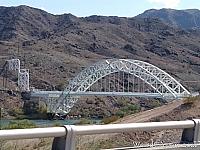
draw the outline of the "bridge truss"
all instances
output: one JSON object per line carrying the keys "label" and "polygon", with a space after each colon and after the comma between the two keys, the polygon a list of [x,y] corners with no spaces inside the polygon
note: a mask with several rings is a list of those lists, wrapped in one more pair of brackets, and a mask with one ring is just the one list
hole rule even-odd
{"label": "bridge truss", "polygon": [[0,71],[0,75],[4,76],[3,77],[3,87],[4,91],[7,87],[6,88],[7,82],[7,75],[8,71],[15,71],[17,72],[18,80],[18,86],[20,91],[23,92],[29,91],[29,70],[27,69],[21,69],[20,64],[20,60],[18,59],[9,59],[11,60],[7,60]]}
{"label": "bridge truss", "polygon": [[[94,94],[101,95],[128,95],[130,96],[135,94],[136,92],[134,87],[137,85],[137,87],[142,86],[141,84],[135,84],[135,80],[136,78],[145,83],[145,89],[148,85],[153,90],[149,91],[145,91],[141,92],[142,95],[148,97],[152,94],[157,95],[154,97],[160,97],[166,99],[175,99],[184,97],[188,97],[192,94],[186,89],[177,81],[174,78],[164,71],[153,65],[143,61],[128,59],[108,59],[96,63],[92,65],[85,69],[72,80],[69,83],[65,90],[60,94],[59,98],[53,100],[49,99],[48,106],[50,110],[55,113],[65,114],[69,112],[79,98],[78,96],[83,95],[96,95]],[[118,86],[117,90],[112,87],[110,83],[110,79],[106,81],[105,78],[111,74],[114,74],[115,79],[117,75],[122,77],[122,82],[118,82]],[[102,85],[102,79],[104,79],[106,87],[98,86],[96,88],[101,90],[98,92],[93,92],[89,89],[98,82]],[[113,79],[112,82],[115,82]],[[115,86],[116,88],[116,82]]]}

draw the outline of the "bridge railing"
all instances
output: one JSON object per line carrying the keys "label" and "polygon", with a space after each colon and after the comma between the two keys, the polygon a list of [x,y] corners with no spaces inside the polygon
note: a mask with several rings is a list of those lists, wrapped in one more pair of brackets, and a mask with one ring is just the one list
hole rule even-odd
{"label": "bridge railing", "polygon": [[62,127],[37,128],[29,129],[22,129],[4,130],[0,130],[0,140],[24,139],[39,138],[54,137],[53,145],[52,146],[52,150],[56,149],[57,150],[75,150],[75,140],[78,135],[85,135],[100,134],[117,133],[135,131],[149,131],[154,130],[175,129],[184,129],[182,135],[181,142],[184,143],[191,143],[196,144],[200,142],[200,129],[199,131],[200,125],[200,119],[196,119],[192,120],[180,121],[156,122],[137,123],[121,124],[98,125],[86,125],[82,126],[70,125],[66,125]]}

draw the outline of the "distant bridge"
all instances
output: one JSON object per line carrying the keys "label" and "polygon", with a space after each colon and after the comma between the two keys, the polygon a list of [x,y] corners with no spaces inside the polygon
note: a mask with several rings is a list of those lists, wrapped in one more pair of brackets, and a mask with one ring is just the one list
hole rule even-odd
{"label": "distant bridge", "polygon": [[62,93],[58,91],[35,91],[31,92],[31,96],[42,96],[55,97],[59,95],[59,98],[53,100],[48,103],[50,109],[59,113],[68,113],[78,99],[77,95],[78,96],[98,95],[107,96],[121,96],[144,97],[149,97],[169,99],[175,99],[180,98],[187,97],[192,94],[187,90],[177,81],[167,73],[157,67],[153,65],[142,61],[126,59],[109,59],[107,60],[103,60],[92,65],[85,69],[80,73],[72,80],[71,80],[66,88]]}
{"label": "distant bridge", "polygon": [[161,98],[166,99],[177,99],[191,96],[192,94],[176,80],[166,72],[153,65],[143,61],[128,59],[111,59],[103,60],[92,65],[80,72],[75,78],[71,80],[67,86],[64,91],[47,91],[37,90],[29,91],[29,75],[27,70],[23,69],[23,71],[20,70],[20,63],[19,59],[9,60],[9,67],[13,70],[18,70],[19,74],[19,79],[18,83],[22,91],[29,92],[31,97],[46,97],[46,103],[50,112],[64,114],[68,113],[74,105],[79,98],[79,96],[89,96],[93,95],[104,96],[118,96],[141,97]]}

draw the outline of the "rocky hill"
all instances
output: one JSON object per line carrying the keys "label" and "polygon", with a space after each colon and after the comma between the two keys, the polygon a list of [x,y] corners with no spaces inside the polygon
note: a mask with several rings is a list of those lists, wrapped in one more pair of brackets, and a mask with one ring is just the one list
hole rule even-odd
{"label": "rocky hill", "polygon": [[[52,90],[57,89],[62,89],[69,79],[74,77],[77,74],[85,67],[102,59],[109,58],[125,58],[142,60],[153,64],[166,71],[189,88],[189,90],[198,91],[200,88],[200,83],[188,82],[183,81],[200,81],[200,31],[196,30],[184,30],[181,28],[174,27],[164,23],[158,19],[150,18],[142,18],[138,17],[128,18],[99,16],[81,17],[77,17],[70,14],[54,15],[44,11],[26,6],[19,6],[17,7],[0,7],[0,51],[1,57],[0,62],[0,66],[3,66],[4,61],[9,58],[20,58],[22,61],[22,68],[27,68],[30,70],[31,82],[31,86],[40,89]],[[72,111],[76,114],[79,110],[84,111],[84,105],[87,110],[87,100],[77,103],[76,110]],[[102,103],[99,107],[105,109],[101,111],[110,110],[110,107],[114,107],[114,103],[109,102],[110,106],[105,106],[109,103]],[[13,76],[9,76],[9,82],[14,82]],[[93,112],[97,112],[96,107],[91,107]],[[6,98],[2,98],[2,101],[8,100]]]}
{"label": "rocky hill", "polygon": [[171,9],[162,9],[158,10],[154,9],[150,9],[139,15],[136,17],[145,18],[157,18],[161,20],[169,25],[171,25],[178,28],[189,29],[199,29],[200,27],[200,10],[196,9],[177,10]]}

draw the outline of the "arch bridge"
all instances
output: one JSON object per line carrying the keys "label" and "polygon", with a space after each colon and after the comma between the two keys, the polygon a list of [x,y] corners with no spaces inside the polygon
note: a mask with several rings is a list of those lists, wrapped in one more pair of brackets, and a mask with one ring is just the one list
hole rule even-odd
{"label": "arch bridge", "polygon": [[51,97],[55,97],[53,99],[49,98],[47,103],[50,110],[54,112],[64,114],[69,112],[76,102],[80,96],[96,95],[111,96],[121,96],[144,97],[150,97],[168,99],[176,99],[191,96],[191,93],[176,80],[166,72],[153,65],[149,63],[137,60],[129,59],[106,59],[108,60],[103,60],[92,65],[85,69],[80,73],[72,80],[69,83],[63,92],[55,91],[43,91],[31,92],[32,96],[37,96],[41,95]]}

